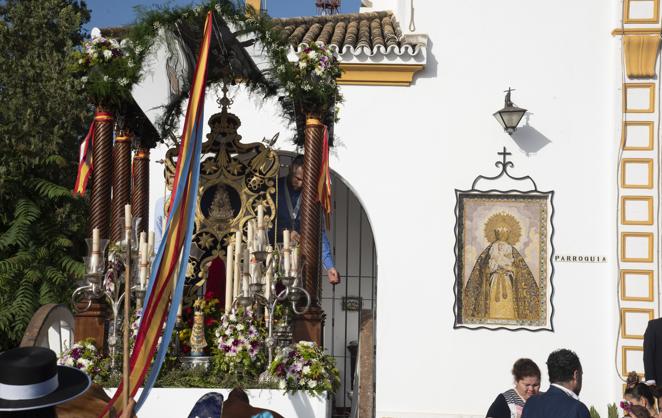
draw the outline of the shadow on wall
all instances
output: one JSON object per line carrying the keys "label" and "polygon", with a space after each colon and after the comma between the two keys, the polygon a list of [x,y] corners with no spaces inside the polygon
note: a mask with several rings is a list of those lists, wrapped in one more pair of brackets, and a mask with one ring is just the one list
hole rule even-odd
{"label": "shadow on wall", "polygon": [[534,127],[530,125],[529,120],[533,113],[527,112],[525,116],[525,124],[517,129],[511,136],[513,140],[521,150],[525,152],[527,156],[535,154],[551,142],[552,141]]}

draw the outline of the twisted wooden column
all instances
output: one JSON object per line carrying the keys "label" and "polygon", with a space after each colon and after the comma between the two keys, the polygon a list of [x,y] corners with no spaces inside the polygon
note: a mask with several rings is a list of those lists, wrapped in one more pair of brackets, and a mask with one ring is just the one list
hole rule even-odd
{"label": "twisted wooden column", "polygon": [[323,137],[324,127],[319,118],[308,117],[306,121],[305,131],[303,177],[303,182],[300,200],[300,224],[301,246],[304,263],[303,277],[304,287],[309,293],[311,297],[311,306],[305,314],[294,318],[294,341],[313,341],[322,346],[322,329],[325,315],[318,302],[319,294],[320,259],[321,248],[320,234],[321,230],[320,215],[320,204],[318,199],[317,186],[323,155]]}
{"label": "twisted wooden column", "polygon": [[305,261],[303,275],[304,287],[310,293],[312,304],[316,305],[318,298],[318,286],[320,271],[320,205],[317,192],[319,175],[323,154],[323,126],[320,120],[316,118],[308,118],[306,122],[305,131],[303,178],[301,197],[301,206],[300,229],[302,253]]}
{"label": "twisted wooden column", "polygon": [[133,169],[133,183],[131,199],[132,211],[132,216],[142,218],[138,231],[143,231],[147,232],[150,228],[149,219],[149,148],[138,148],[134,156]]}
{"label": "twisted wooden column", "polygon": [[93,149],[93,171],[91,181],[90,216],[89,219],[89,237],[93,228],[98,228],[100,232],[100,238],[104,239],[109,238],[109,232],[111,193],[112,169],[112,141],[113,115],[107,112],[100,106],[98,106],[95,115],[95,131]]}
{"label": "twisted wooden column", "polygon": [[124,206],[129,203],[131,195],[131,137],[128,133],[121,132],[116,136],[113,151],[113,166],[112,189],[111,222],[110,241],[115,242],[119,241],[123,238],[124,226],[122,219],[124,215]]}

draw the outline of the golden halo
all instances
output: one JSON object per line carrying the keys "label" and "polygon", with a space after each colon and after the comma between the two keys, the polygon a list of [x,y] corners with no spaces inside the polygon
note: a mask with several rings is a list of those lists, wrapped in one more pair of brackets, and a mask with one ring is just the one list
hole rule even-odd
{"label": "golden halo", "polygon": [[496,228],[504,228],[509,230],[507,241],[509,244],[514,245],[518,242],[521,236],[521,226],[514,216],[505,212],[501,212],[493,215],[486,221],[484,228],[484,234],[486,239],[491,243],[495,242],[497,240],[495,232]]}

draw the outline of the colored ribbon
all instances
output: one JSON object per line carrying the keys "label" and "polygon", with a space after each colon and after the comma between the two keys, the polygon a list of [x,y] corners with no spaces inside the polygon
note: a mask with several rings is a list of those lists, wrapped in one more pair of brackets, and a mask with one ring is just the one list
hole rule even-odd
{"label": "colored ribbon", "polygon": [[[212,27],[212,15],[209,11],[205,22],[204,31],[193,81],[181,140],[164,235],[155,258],[145,300],[144,308],[130,361],[130,382],[129,395],[133,398],[144,381],[143,391],[137,403],[136,411],[144,404],[158,375],[170,342],[176,320],[179,303],[182,298],[194,224],[195,208],[197,197],[202,139],[204,96],[207,74],[207,66]],[[114,405],[124,405],[122,383],[100,417],[110,417],[109,412]]]}

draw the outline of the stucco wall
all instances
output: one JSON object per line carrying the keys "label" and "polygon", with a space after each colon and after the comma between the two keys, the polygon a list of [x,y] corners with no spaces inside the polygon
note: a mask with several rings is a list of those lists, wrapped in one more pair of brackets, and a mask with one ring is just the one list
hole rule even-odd
{"label": "stucco wall", "polygon": [[[411,87],[344,86],[345,101],[336,130],[340,144],[333,150],[332,168],[347,180],[363,204],[372,224],[378,257],[377,370],[376,417],[418,417],[483,415],[496,395],[511,386],[511,365],[518,357],[531,357],[543,370],[543,389],[547,387],[545,360],[550,351],[564,346],[578,353],[584,366],[584,387],[580,398],[606,415],[606,404],[618,400],[620,388],[614,356],[618,323],[616,300],[616,169],[620,116],[618,41],[609,34],[619,20],[616,2],[600,0],[542,2],[521,0],[492,1],[415,1],[417,31],[430,35],[428,62]],[[478,174],[495,175],[496,153],[505,146],[513,153],[514,175],[532,175],[541,190],[555,190],[554,245],[558,254],[605,255],[608,261],[601,264],[555,263],[553,332],[453,330],[455,189],[467,189]],[[264,103],[233,88],[236,98],[231,110],[241,118],[243,140],[256,140],[281,132],[280,146],[291,150],[286,129],[273,102]],[[501,130],[491,114],[503,106],[503,89],[514,87],[513,100],[530,111],[529,128],[511,138]],[[404,31],[408,25],[409,2],[372,0],[377,11],[383,2],[396,11]],[[162,193],[158,185],[162,169],[153,164],[152,201]],[[207,99],[206,119],[218,108],[211,98]],[[156,150],[151,159],[161,158]]]}

